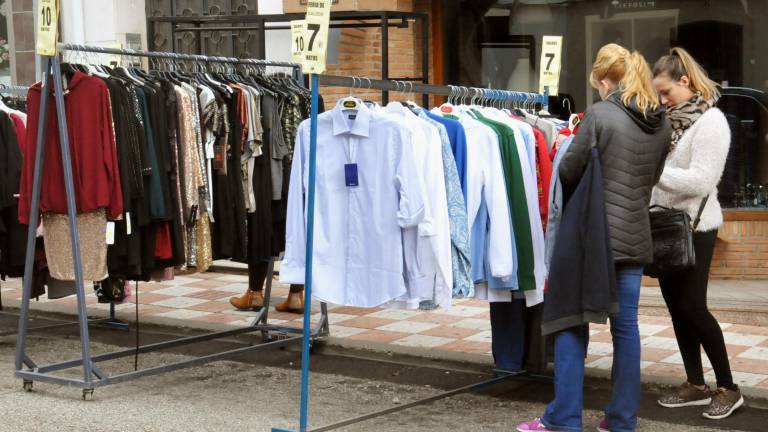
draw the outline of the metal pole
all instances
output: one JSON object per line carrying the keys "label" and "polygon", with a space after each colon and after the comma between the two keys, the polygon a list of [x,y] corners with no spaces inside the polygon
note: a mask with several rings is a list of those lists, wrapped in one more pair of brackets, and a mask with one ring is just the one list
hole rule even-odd
{"label": "metal pole", "polygon": [[[423,39],[422,44],[422,82],[425,84],[429,83],[429,63],[430,57],[429,53],[430,41],[430,29],[428,17],[427,15],[423,15],[421,20],[422,24]],[[429,96],[425,94],[423,96],[423,107],[428,108],[429,104]]]}
{"label": "metal pole", "polygon": [[17,339],[15,365],[17,371],[21,371],[25,354],[26,337],[28,330],[29,309],[34,271],[34,261],[36,237],[36,229],[38,225],[41,182],[43,167],[45,126],[47,121],[48,101],[48,94],[50,90],[51,57],[42,57],[42,80],[40,108],[38,122],[34,170],[29,223],[27,237],[27,247],[25,259],[25,271],[23,281],[23,290]]}
{"label": "metal pole", "polygon": [[75,202],[75,192],[73,179],[71,155],[69,146],[67,122],[60,62],[58,58],[54,56],[52,63],[56,107],[59,130],[60,145],[67,201],[75,277],[78,308],[78,315],[83,363],[84,381],[89,384],[92,380],[92,363],[90,353],[90,343],[82,267],[82,261],[79,242],[79,231],[77,221],[77,210]]}
{"label": "metal pole", "polygon": [[316,167],[319,91],[319,82],[318,75],[311,74],[311,119],[308,184],[307,223],[307,236],[305,282],[305,301],[302,348],[302,369],[301,376],[302,380],[301,393],[300,422],[300,432],[306,432],[308,420],[309,378],[310,346],[311,342],[310,331],[312,292],[313,242],[316,180]]}
{"label": "metal pole", "polygon": [[[382,34],[381,38],[382,54],[382,64],[381,68],[382,72],[382,80],[389,80],[389,34],[388,19],[388,15],[385,11],[381,16],[381,30]],[[389,101],[389,91],[382,91],[382,105],[387,105]]]}

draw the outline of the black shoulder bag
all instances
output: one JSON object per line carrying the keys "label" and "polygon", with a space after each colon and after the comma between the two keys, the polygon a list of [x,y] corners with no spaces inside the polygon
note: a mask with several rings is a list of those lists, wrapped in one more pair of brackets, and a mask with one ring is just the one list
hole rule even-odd
{"label": "black shoulder bag", "polygon": [[650,207],[650,222],[652,234],[654,262],[646,267],[644,271],[645,275],[657,278],[661,276],[689,269],[695,266],[696,260],[693,239],[693,235],[698,226],[709,196],[708,194],[702,201],[696,218],[692,224],[688,214],[683,211],[657,206]]}

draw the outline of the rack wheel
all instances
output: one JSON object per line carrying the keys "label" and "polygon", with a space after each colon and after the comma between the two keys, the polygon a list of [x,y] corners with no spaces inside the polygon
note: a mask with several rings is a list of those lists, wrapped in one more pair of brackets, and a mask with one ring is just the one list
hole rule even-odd
{"label": "rack wheel", "polygon": [[23,383],[23,387],[24,391],[28,392],[32,392],[33,390],[33,381],[24,380]]}
{"label": "rack wheel", "polygon": [[83,389],[83,396],[82,396],[84,401],[92,401],[93,399],[94,390],[92,389]]}

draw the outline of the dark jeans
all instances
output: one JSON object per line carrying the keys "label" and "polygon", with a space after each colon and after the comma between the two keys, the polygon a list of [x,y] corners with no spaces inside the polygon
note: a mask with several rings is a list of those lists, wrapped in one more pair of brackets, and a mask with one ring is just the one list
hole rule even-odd
{"label": "dark jeans", "polygon": [[714,369],[718,386],[734,389],[734,385],[726,347],[722,331],[717,321],[710,312],[707,305],[707,292],[710,267],[718,231],[694,233],[694,246],[696,258],[696,266],[692,269],[659,278],[660,287],[671,316],[679,348],[685,367],[688,381],[695,385],[705,385],[702,363],[701,348],[702,345]]}
{"label": "dark jeans", "polygon": [[[610,430],[614,432],[630,432],[635,430],[641,393],[640,374],[641,347],[638,322],[639,297],[643,268],[639,266],[616,266],[616,277],[619,306],[619,314],[610,318],[610,328],[613,340],[612,399],[610,403],[605,409],[605,414]],[[541,421],[548,429],[558,431],[582,431],[583,389],[586,349],[589,334],[585,326],[562,331],[555,336],[555,350],[554,375],[555,398],[547,407]]]}
{"label": "dark jeans", "polygon": [[490,302],[491,335],[492,339],[492,352],[496,368],[512,371],[522,370],[524,365],[526,341],[526,315],[527,311],[525,300],[515,300],[511,302]]}
{"label": "dark jeans", "polygon": [[[249,264],[249,288],[253,291],[262,291],[264,288],[264,284],[266,280],[268,272],[268,262],[264,261],[253,264]],[[290,293],[299,293],[303,292],[303,285],[290,285]]]}

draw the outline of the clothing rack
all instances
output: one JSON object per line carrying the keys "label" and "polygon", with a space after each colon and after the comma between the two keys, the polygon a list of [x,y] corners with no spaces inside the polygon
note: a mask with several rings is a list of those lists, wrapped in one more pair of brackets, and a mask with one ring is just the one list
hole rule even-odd
{"label": "clothing rack", "polygon": [[27,93],[30,87],[26,86],[10,85],[0,84],[0,93],[21,96],[26,96]]}
{"label": "clothing rack", "polygon": [[[128,324],[120,321],[116,317],[115,305],[111,302],[108,318],[93,320],[90,321],[91,324],[96,324],[123,330],[128,330]],[[25,86],[0,84],[0,94],[7,94],[19,97],[26,97],[30,87]],[[42,326],[29,329],[31,331],[48,330],[70,326],[76,324],[73,322]],[[2,297],[0,293],[0,313],[13,316],[19,316],[16,314],[3,311]],[[18,334],[16,330],[0,332],[0,337]]]}
{"label": "clothing rack", "polygon": [[[539,103],[543,111],[548,109],[548,87],[543,94],[493,89],[472,88],[459,86],[425,84],[402,81],[384,80],[345,76],[321,75],[310,75],[312,94],[308,172],[308,183],[306,209],[307,238],[306,242],[305,297],[311,298],[312,290],[313,244],[317,155],[317,136],[320,86],[371,89],[428,95],[437,95],[453,97],[472,97],[472,101],[486,102],[514,102],[529,105]],[[311,430],[315,432],[334,430],[453,396],[486,388],[522,374],[499,370],[494,370],[495,376],[474,384],[451,390],[423,399],[402,405],[351,418]],[[304,324],[302,348],[300,403],[299,412],[299,432],[307,432],[309,399],[309,355],[311,348],[309,321],[311,314],[311,303],[307,303],[304,313]],[[271,432],[294,432],[288,429],[273,428]]]}
{"label": "clothing rack", "polygon": [[[79,242],[72,242],[81,347],[81,357],[47,365],[38,365],[26,354],[26,346],[34,255],[35,232],[31,229],[28,234],[23,293],[15,361],[16,376],[23,379],[24,390],[32,391],[34,381],[38,381],[81,388],[85,400],[91,399],[95,388],[200,365],[254,351],[286,346],[302,340],[301,331],[293,328],[268,324],[268,318],[274,269],[274,257],[269,260],[263,308],[247,327],[182,338],[94,356],[91,352],[80,249]],[[264,343],[188,359],[173,363],[109,376],[99,369],[95,363],[181,346],[255,332],[260,332]],[[53,84],[69,215],[76,214],[72,169],[69,144],[60,58],[42,56],[42,94],[47,94]],[[59,50],[101,53],[129,56],[264,66],[291,67],[295,78],[302,79],[301,70],[299,64],[252,59],[242,59],[132,50],[68,44],[58,44]],[[41,102],[31,201],[30,227],[38,224],[46,120],[49,98],[43,97]],[[322,303],[320,320],[311,334],[312,340],[329,335],[329,325],[326,304]],[[53,373],[81,366],[83,370],[82,378],[57,375]],[[79,238],[76,218],[69,218],[71,239]]]}
{"label": "clothing rack", "polygon": [[364,77],[359,77],[319,75],[320,86],[370,89],[427,95],[435,95],[464,98],[468,97],[482,101],[494,101],[533,104],[540,104],[544,111],[548,110],[548,90],[543,94],[484,88],[416,83],[405,81],[372,79]]}
{"label": "clothing rack", "polygon": [[252,65],[266,67],[285,67],[292,68],[293,72],[293,78],[300,83],[303,83],[303,73],[300,65],[296,63],[266,60],[262,59],[248,59],[231,57],[213,56],[190,54],[183,54],[168,52],[144,51],[130,49],[71,44],[60,43],[58,46],[61,51],[85,52],[117,55],[121,56],[136,57],[157,58],[208,63],[218,63],[248,65]]}

